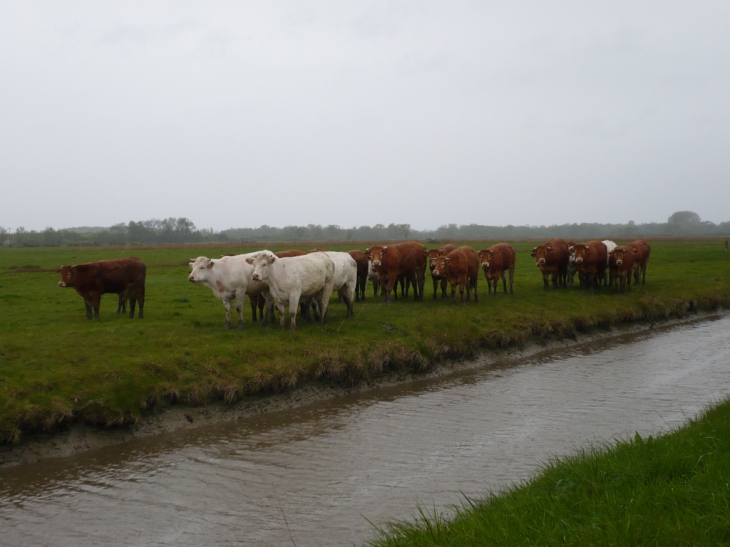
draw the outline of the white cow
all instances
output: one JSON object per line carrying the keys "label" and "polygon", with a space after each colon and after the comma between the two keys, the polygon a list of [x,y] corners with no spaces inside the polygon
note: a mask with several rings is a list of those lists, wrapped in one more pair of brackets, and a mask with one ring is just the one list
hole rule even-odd
{"label": "white cow", "polygon": [[257,253],[250,253],[241,255],[225,256],[219,259],[213,259],[202,256],[192,259],[189,264],[192,270],[188,278],[190,282],[201,284],[210,288],[216,297],[221,299],[226,311],[225,328],[230,328],[231,318],[231,302],[235,299],[239,318],[238,323],[239,329],[244,324],[242,311],[244,296],[248,295],[251,301],[252,313],[252,320],[256,322],[256,302],[258,298],[267,288],[264,283],[252,279],[253,267],[245,260]]}
{"label": "white cow", "polygon": [[333,291],[337,291],[338,294],[345,303],[347,307],[346,319],[353,316],[353,302],[357,280],[357,263],[349,253],[345,252],[340,252],[328,251],[323,253],[328,256],[333,262],[335,267],[333,286]]}
{"label": "white cow", "polygon": [[296,331],[296,318],[297,308],[301,298],[310,295],[317,304],[320,311],[319,323],[324,323],[333,286],[335,271],[335,266],[331,258],[326,253],[320,252],[289,258],[278,258],[270,251],[264,250],[246,258],[246,262],[253,266],[252,279],[267,284],[273,303],[267,299],[266,317],[268,317],[271,306],[275,303],[280,314],[280,327],[285,328],[285,309],[288,305],[291,320],[290,329]]}
{"label": "white cow", "polygon": [[[611,254],[616,247],[618,247],[616,243],[610,240],[603,240],[604,245],[606,245],[607,253],[607,265],[609,265]],[[611,272],[610,268],[606,268],[608,269],[608,286],[612,286],[614,281]]]}

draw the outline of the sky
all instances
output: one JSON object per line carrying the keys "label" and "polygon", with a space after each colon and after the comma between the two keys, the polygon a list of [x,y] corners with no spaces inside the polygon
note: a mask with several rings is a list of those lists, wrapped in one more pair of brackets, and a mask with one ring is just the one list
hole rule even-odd
{"label": "sky", "polygon": [[690,210],[715,223],[730,221],[730,9],[729,1],[426,1],[124,1],[0,1],[0,225],[11,230],[103,226],[155,218],[188,217],[201,229],[315,224],[351,226],[406,223],[417,229],[434,229],[445,224],[532,225],[579,223],[665,222],[674,211]]}

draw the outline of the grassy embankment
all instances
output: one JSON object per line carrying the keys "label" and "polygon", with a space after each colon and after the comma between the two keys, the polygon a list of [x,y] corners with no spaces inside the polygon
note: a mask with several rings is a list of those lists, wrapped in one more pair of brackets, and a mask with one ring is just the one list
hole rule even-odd
{"label": "grassy embankment", "polygon": [[[223,330],[224,310],[209,289],[188,283],[188,257],[256,250],[239,246],[114,248],[1,248],[0,258],[0,441],[15,442],[28,430],[48,430],[73,420],[107,426],[131,423],[148,413],[172,403],[199,405],[216,399],[229,403],[248,396],[289,389],[309,380],[350,384],[369,380],[385,372],[419,372],[446,360],[471,357],[482,351],[576,336],[622,323],[682,317],[695,311],[730,307],[730,258],[718,240],[653,241],[647,283],[623,295],[608,289],[588,291],[577,288],[544,291],[540,274],[529,255],[533,242],[515,242],[518,253],[514,295],[487,296],[485,280],[480,278],[480,303],[453,306],[447,301],[432,301],[431,279],[427,277],[425,302],[399,301],[387,306],[372,298],[371,286],[366,301],[355,305],[355,319],[344,320],[345,307],[333,300],[325,327],[301,322],[298,332],[279,331],[277,326],[262,328],[250,322],[250,310],[245,311],[246,327],[242,330]],[[82,300],[73,289],[58,288],[57,265],[136,255],[148,264],[145,320],[115,315],[117,295],[102,298],[101,321],[87,321]],[[471,243],[477,250],[492,243]],[[354,246],[350,244],[328,249],[346,250]]]}
{"label": "grassy embankment", "polygon": [[635,438],[609,446],[586,449],[572,456],[552,461],[533,479],[481,500],[466,500],[453,517],[447,519],[424,512],[413,522],[394,523],[380,530],[379,537],[370,544],[376,547],[490,546],[545,545],[575,546],[600,545],[658,545],[689,546],[730,545],[730,401],[725,401],[681,428],[656,438]]}

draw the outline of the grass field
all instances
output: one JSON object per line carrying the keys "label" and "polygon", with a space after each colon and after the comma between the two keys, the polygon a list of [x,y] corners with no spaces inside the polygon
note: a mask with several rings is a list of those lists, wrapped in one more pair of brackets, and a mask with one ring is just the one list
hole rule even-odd
{"label": "grass field", "polygon": [[[224,330],[224,308],[208,288],[188,283],[188,259],[200,255],[217,257],[224,253],[253,251],[262,248],[237,246],[0,248],[0,359],[0,441],[16,442],[25,431],[52,429],[73,420],[108,426],[131,423],[148,413],[174,403],[196,405],[215,400],[233,402],[250,395],[283,390],[311,381],[357,384],[391,371],[424,371],[445,360],[470,357],[481,351],[564,338],[631,321],[653,321],[683,316],[694,311],[730,307],[730,257],[720,240],[688,240],[680,241],[650,241],[652,248],[646,283],[627,294],[614,294],[613,289],[587,290],[577,288],[543,291],[541,275],[528,253],[536,242],[513,242],[518,252],[513,295],[487,296],[485,278],[480,278],[480,302],[463,305],[432,299],[431,279],[427,276],[424,302],[399,300],[387,306],[372,298],[372,287],[368,287],[366,301],[355,305],[355,318],[345,320],[345,307],[333,298],[325,327],[300,321],[298,332],[279,331],[277,324],[264,328],[251,323],[247,304],[244,330]],[[100,321],[86,320],[83,301],[73,289],[58,288],[58,265],[137,255],[148,265],[145,318],[141,320],[115,314],[117,295],[103,296]],[[366,245],[322,245],[329,250],[365,249]],[[496,242],[468,242],[478,251]]]}
{"label": "grass field", "polygon": [[633,546],[652,545],[693,546],[728,545],[730,541],[730,488],[727,481],[730,474],[730,402],[725,401],[682,428],[657,438],[636,436],[612,446],[588,448],[570,457],[553,461],[537,476],[528,482],[482,500],[466,500],[453,518],[447,519],[425,512],[414,522],[394,523],[381,529],[380,537],[371,543],[374,547],[426,547],[445,546],[458,547],[538,545],[583,546],[610,545]]}

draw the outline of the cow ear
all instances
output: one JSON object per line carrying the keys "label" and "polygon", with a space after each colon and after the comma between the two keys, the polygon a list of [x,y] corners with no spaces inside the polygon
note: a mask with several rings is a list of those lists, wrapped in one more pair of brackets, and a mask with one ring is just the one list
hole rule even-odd
{"label": "cow ear", "polygon": [[488,252],[491,258],[492,257],[494,256],[494,251],[490,251],[492,250],[488,251]]}
{"label": "cow ear", "polygon": [[445,262],[449,263],[448,262],[452,259],[449,257],[445,257]]}
{"label": "cow ear", "polygon": [[482,258],[482,253],[485,251],[479,251],[477,254],[480,259]]}
{"label": "cow ear", "polygon": [[189,258],[189,260],[191,263],[195,262],[196,259],[194,258]]}
{"label": "cow ear", "polygon": [[212,268],[214,264],[212,260],[209,260],[208,265],[207,263],[207,268],[210,269]]}
{"label": "cow ear", "polygon": [[268,263],[271,264],[273,264],[277,259],[278,258],[274,255],[271,255],[268,259]]}
{"label": "cow ear", "polygon": [[252,265],[254,261],[253,258],[249,257],[250,258],[246,258],[245,260],[248,264]]}
{"label": "cow ear", "polygon": [[385,246],[383,247],[382,248],[382,253],[383,255],[386,251],[388,247],[389,246]]}
{"label": "cow ear", "polygon": [[547,246],[546,248],[548,252],[552,252],[553,248],[551,246]]}

